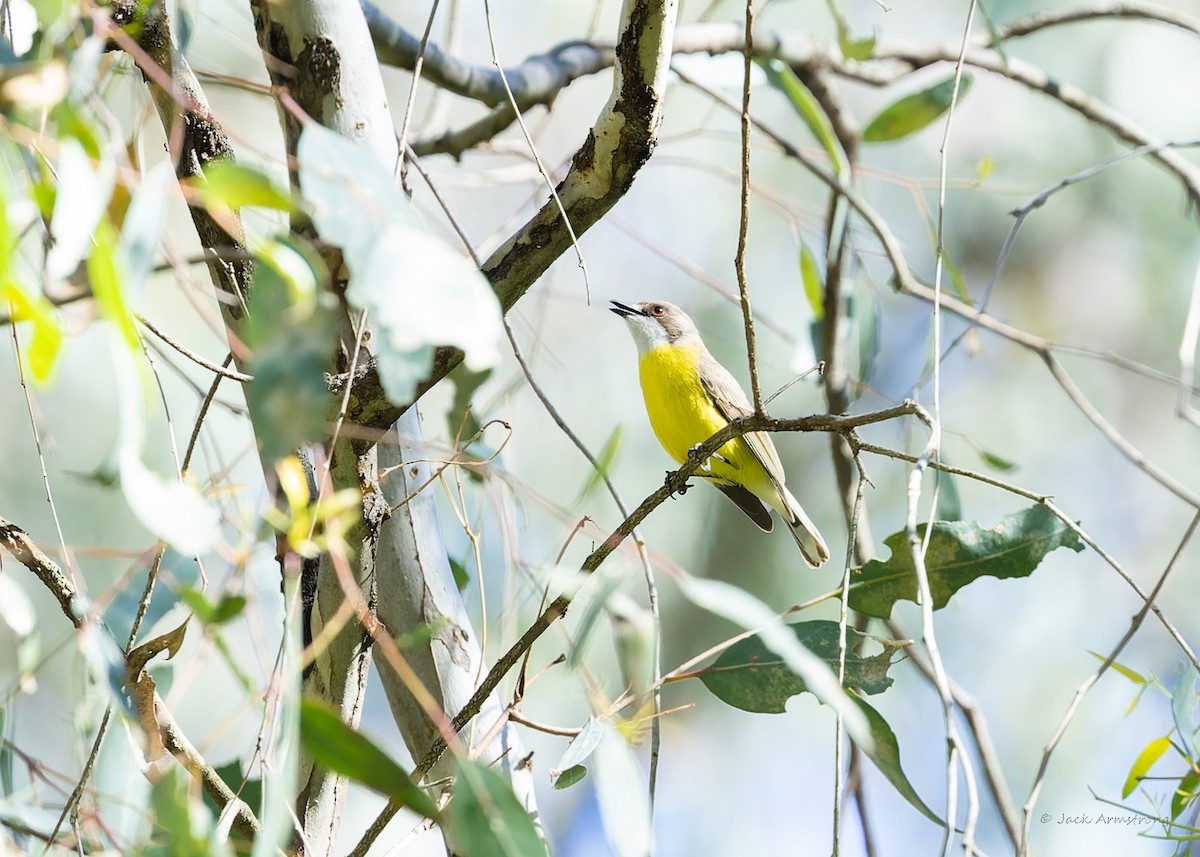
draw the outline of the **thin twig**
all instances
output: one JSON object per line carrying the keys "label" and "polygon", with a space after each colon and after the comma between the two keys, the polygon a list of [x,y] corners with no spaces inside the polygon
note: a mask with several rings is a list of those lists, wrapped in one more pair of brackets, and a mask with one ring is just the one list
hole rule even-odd
{"label": "thin twig", "polygon": [[533,139],[524,121],[521,110],[513,93],[498,55],[490,9],[489,0],[484,0],[484,13],[489,45],[493,62],[498,73],[506,96],[528,146],[531,155],[556,205],[577,257],[578,265],[582,272],[585,290],[586,303],[591,304],[591,288],[588,270],[573,224],[556,186],[544,164]]}
{"label": "thin twig", "polygon": [[402,189],[408,192],[407,181],[407,165],[405,154],[408,147],[408,132],[416,101],[417,90],[421,77],[430,35],[438,10],[439,0],[433,0],[424,30],[418,47],[407,99],[400,129],[397,135],[399,163],[399,176]]}
{"label": "thin twig", "polygon": [[745,268],[745,261],[749,220],[750,178],[750,113],[751,79],[753,67],[753,37],[754,7],[753,0],[746,0],[745,17],[744,73],[740,119],[741,152],[740,173],[740,210],[738,236],[735,265],[744,326],[753,402],[756,415],[764,413],[758,373],[753,317]]}
{"label": "thin twig", "polygon": [[1034,810],[1049,767],[1051,757],[1077,712],[1085,696],[1111,666],[1140,628],[1168,578],[1200,523],[1200,511],[1192,519],[1169,562],[1140,609],[1132,618],[1130,626],[1097,670],[1093,673],[1078,687],[1072,700],[1055,731],[1045,746],[1029,796],[1023,808],[1024,820],[1017,857],[1026,857],[1029,853],[1029,840]]}
{"label": "thin twig", "polygon": [[[954,714],[954,704],[948,675],[936,640],[932,598],[925,560],[933,527],[926,527],[924,537],[918,546],[916,524],[922,473],[927,462],[940,457],[941,425],[941,362],[935,359],[933,370],[933,409],[929,443],[914,467],[909,481],[908,508],[906,523],[916,571],[922,620],[922,637],[929,655],[941,704],[947,743],[947,805],[941,852],[944,857],[948,852],[956,825],[957,767],[961,765],[968,792],[967,820],[962,833],[963,846],[970,857],[978,811],[973,770],[967,753],[963,752]],[[949,144],[961,86],[964,58],[976,8],[976,0],[971,0],[954,73],[952,92],[939,154],[938,198],[934,286],[935,300],[932,304],[933,353],[939,356],[942,330],[941,300],[944,265],[944,232]],[[935,471],[933,495],[930,499],[931,510],[936,508],[938,488]]]}
{"label": "thin twig", "polygon": [[[862,513],[866,487],[868,480],[857,448],[851,448],[854,460],[858,467],[858,477],[853,509],[850,517],[847,539],[847,548],[842,577],[838,624],[839,637],[837,678],[839,686],[844,686],[849,618],[849,597],[851,577],[856,552],[857,534],[857,525]],[[845,741],[845,727],[840,710],[836,717],[835,736],[835,766],[833,812],[833,857],[840,854],[842,789],[842,754]],[[865,840],[870,843],[871,839],[865,816],[859,814]],[[861,778],[856,785],[856,793],[861,787]]]}
{"label": "thin twig", "polygon": [[247,383],[253,380],[253,376],[211,362],[187,348],[166,334],[153,324],[139,314],[136,319],[152,333],[170,347],[194,363],[215,374],[243,383]]}

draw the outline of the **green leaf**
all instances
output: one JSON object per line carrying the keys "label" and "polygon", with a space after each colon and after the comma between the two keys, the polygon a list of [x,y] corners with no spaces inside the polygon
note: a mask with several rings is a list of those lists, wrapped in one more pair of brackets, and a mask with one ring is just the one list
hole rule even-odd
{"label": "green leaf", "polygon": [[824,109],[811,92],[787,64],[778,59],[770,59],[759,63],[764,70],[769,83],[784,94],[818,143],[823,147],[830,161],[834,175],[841,177],[849,174],[850,168],[849,161],[842,146]]}
{"label": "green leaf", "polygon": [[577,735],[573,737],[562,757],[550,773],[552,777],[558,777],[566,774],[570,770],[583,767],[582,763],[587,760],[599,744],[604,734],[604,725],[593,716],[589,716]]}
{"label": "green leaf", "polygon": [[463,562],[459,559],[451,556],[449,560],[454,580],[457,588],[459,592],[464,591],[470,580],[469,574]]}
{"label": "green leaf", "polygon": [[242,595],[225,595],[215,604],[209,601],[203,593],[189,586],[181,588],[178,593],[183,600],[192,610],[198,619],[205,625],[218,625],[226,623],[241,614],[248,600]]}
{"label": "green leaf", "polygon": [[879,304],[871,290],[860,288],[849,293],[847,310],[853,320],[858,340],[858,377],[865,381],[869,378],[880,349],[882,322],[881,310]]}
{"label": "green leaf", "polygon": [[480,432],[482,427],[472,406],[474,396],[479,389],[492,375],[491,369],[475,372],[469,370],[462,364],[458,364],[449,375],[454,387],[454,399],[446,413],[449,435],[453,437],[468,438]]}
{"label": "green leaf", "polygon": [[847,33],[839,32],[839,46],[844,58],[849,60],[864,61],[872,57],[878,36],[874,35],[857,39],[848,38]]}
{"label": "green leaf", "polygon": [[466,368],[477,372],[498,363],[502,330],[500,305],[486,278],[468,258],[428,231],[407,197],[397,188],[389,165],[380,165],[369,150],[315,123],[307,124],[297,148],[300,182],[318,231],[325,240],[341,247],[352,276],[345,297],[354,308],[368,311],[374,330],[372,346],[383,389],[392,402],[410,402],[418,382],[428,374],[436,346],[452,346],[463,350]]}
{"label": "green leaf", "polygon": [[420,623],[411,629],[394,637],[394,641],[398,649],[405,651],[424,645],[442,630],[451,624],[451,620],[443,616],[438,616],[429,621]]}
{"label": "green leaf", "polygon": [[198,794],[189,789],[189,778],[181,766],[172,766],[153,787],[150,803],[156,825],[162,830],[156,832],[153,844],[141,854],[156,857],[226,857],[233,853],[228,841],[221,842],[215,835],[213,817],[204,806]]}
{"label": "green leaf", "polygon": [[825,289],[822,274],[815,255],[806,243],[802,241],[800,251],[800,269],[804,291],[813,313],[813,320],[818,322],[824,319],[825,311],[824,303]]}
{"label": "green leaf", "polygon": [[[935,85],[900,99],[887,107],[872,119],[863,133],[862,139],[867,142],[882,142],[895,140],[919,131],[935,121],[950,108],[954,87],[954,77],[952,75]],[[958,97],[963,98],[969,89],[973,79],[969,73],[963,72]]]}
{"label": "green leaf", "polygon": [[124,259],[117,246],[118,235],[105,217],[95,228],[95,241],[87,261],[87,268],[92,289],[100,315],[115,325],[131,354],[138,355],[141,350],[141,341],[133,313],[126,300]]}
{"label": "green leaf", "polygon": [[[240,799],[248,805],[257,818],[262,818],[262,796],[263,790],[262,781],[258,779],[246,779],[240,760],[235,759],[227,764],[215,767],[215,771],[227,785],[237,793]],[[219,815],[220,809],[206,790],[203,794],[204,803],[214,815]],[[231,839],[239,841],[249,841],[250,837],[233,828],[230,832]]]}
{"label": "green leaf", "polygon": [[[739,642],[722,653],[711,666],[701,671],[698,676],[710,692],[731,706],[747,711],[761,713],[784,713],[786,700],[809,689],[804,680],[792,670],[756,635]],[[891,686],[893,680],[887,675],[894,649],[886,645],[884,651],[876,655],[864,656],[853,650],[870,638],[852,628],[847,628],[844,686],[860,688],[867,694],[881,693]],[[829,620],[815,620],[786,625],[795,635],[798,642],[824,661],[835,674],[838,668],[839,623]]]}
{"label": "green leaf", "polygon": [[1181,779],[1178,786],[1173,794],[1171,804],[1171,818],[1175,819],[1186,810],[1189,805],[1200,795],[1200,771],[1194,770]]}
{"label": "green leaf", "polygon": [[452,799],[442,822],[449,841],[455,842],[455,853],[464,857],[539,857],[548,853],[545,842],[540,837],[528,813],[513,792],[510,782],[497,771],[478,761],[456,756],[453,768],[455,780]]}
{"label": "green leaf", "polygon": [[871,748],[863,747],[862,749],[901,796],[905,798],[910,804],[933,822],[944,827],[945,823],[923,802],[902,770],[898,741],[894,733],[884,718],[872,707],[852,692],[848,694],[867,719],[874,744]]}
{"label": "green leaf", "polygon": [[237,163],[231,160],[225,160],[207,166],[202,177],[197,177],[191,184],[202,205],[210,210],[214,208],[235,210],[245,207],[256,207],[291,212],[295,207],[290,192],[276,184],[272,178],[260,169]]}
{"label": "green leaf", "polygon": [[[947,249],[943,246],[942,255],[942,260],[945,271],[948,275],[955,295],[966,304],[973,304],[973,300],[967,287],[964,274],[954,261]],[[935,250],[937,245],[935,232],[932,236]]]}
{"label": "green leaf", "polygon": [[119,245],[123,255],[126,277],[125,289],[127,294],[138,295],[149,277],[157,257],[160,240],[165,226],[167,208],[171,189],[176,180],[171,162],[164,161],[142,175],[141,184],[125,212]]}
{"label": "green leaf", "polygon": [[872,738],[864,718],[839,685],[836,676],[819,656],[800,643],[775,612],[749,593],[726,582],[681,576],[677,582],[682,593],[694,604],[756,633],[768,648],[779,656],[792,671],[804,679],[806,688],[822,702],[841,714],[848,733],[861,746],[868,746]]}
{"label": "green leaf", "polygon": [[46,272],[52,279],[67,279],[74,273],[81,260],[89,259],[94,252],[93,244],[107,243],[109,253],[115,241],[111,238],[102,243],[99,233],[93,243],[93,231],[102,220],[114,188],[116,165],[111,153],[101,157],[96,165],[91,156],[77,140],[68,138],[60,142],[59,155],[55,169],[55,200],[50,225],[53,242],[46,256]]}
{"label": "green leaf", "polygon": [[1172,714],[1175,726],[1185,750],[1189,762],[1195,763],[1200,755],[1200,750],[1196,744],[1196,734],[1197,728],[1194,717],[1197,701],[1196,686],[1200,678],[1195,669],[1189,662],[1185,661],[1179,665],[1175,675],[1172,693]]}
{"label": "green leaf", "polygon": [[872,54],[876,40],[875,36],[859,39],[851,38],[849,24],[837,7],[834,0],[827,0],[827,7],[836,25],[838,44],[845,59],[860,60],[868,59]]}
{"label": "green leaf", "polygon": [[562,790],[568,788],[584,779],[587,775],[587,768],[582,765],[575,765],[563,771],[553,778],[553,788],[556,790]]}
{"label": "green leaf", "polygon": [[[939,472],[937,477],[938,490],[937,503],[935,514],[939,520],[948,521],[957,521],[962,519],[962,504],[955,477],[951,473]],[[944,455],[941,460],[943,464],[947,463]]]}
{"label": "green leaf", "polygon": [[1003,66],[1007,70],[1009,63],[1009,59],[1004,46],[1004,41],[1001,36],[986,3],[979,3],[977,7],[988,31],[990,39],[989,47],[995,50],[1000,59]]}
{"label": "green leaf", "polygon": [[980,449],[978,451],[981,458],[986,464],[994,469],[1004,472],[1011,471],[1016,469],[1016,464],[989,451]]}
{"label": "green leaf", "polygon": [[1171,746],[1170,735],[1150,741],[1143,749],[1135,760],[1129,771],[1122,789],[1122,798],[1128,797],[1137,787],[1142,779],[1159,759]]}
{"label": "green leaf", "polygon": [[404,770],[370,740],[343,722],[336,712],[322,702],[306,697],[300,704],[300,735],[302,744],[316,761],[330,770],[363,784],[423,816],[436,819],[438,814],[435,804],[425,791],[415,784]]}
{"label": "green leaf", "polygon": [[254,378],[246,387],[246,399],[254,417],[264,460],[272,461],[287,454],[305,442],[322,439],[330,402],[324,374],[332,368],[336,341],[336,324],[333,310],[312,285],[322,276],[320,262],[312,258],[304,246],[280,243],[272,245],[270,255],[259,255],[248,302],[249,312],[243,335],[252,355],[246,366]]}
{"label": "green leaf", "polygon": [[611,471],[621,447],[623,436],[623,428],[621,424],[617,424],[606,440],[597,457],[598,468],[593,468],[589,474],[588,478],[579,495],[576,505],[586,499],[596,490],[602,486],[605,478]]}
{"label": "green leaf", "polygon": [[[1041,504],[1007,516],[995,528],[987,529],[974,522],[933,522],[926,562],[934,609],[943,608],[955,592],[981,577],[988,576],[1004,579],[1029,576],[1049,552],[1061,546],[1079,552],[1084,547],[1075,534]],[[895,603],[900,600],[917,601],[918,583],[907,534],[903,529],[887,537],[884,543],[892,550],[888,561],[873,560],[855,570],[849,600],[850,607],[875,618],[888,619]],[[920,524],[917,529],[918,538],[923,540],[927,524]]]}

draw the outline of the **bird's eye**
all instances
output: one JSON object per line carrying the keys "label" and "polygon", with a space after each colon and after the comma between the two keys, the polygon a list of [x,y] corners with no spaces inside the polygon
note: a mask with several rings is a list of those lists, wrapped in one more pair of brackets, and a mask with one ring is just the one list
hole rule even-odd
{"label": "bird's eye", "polygon": [[651,310],[653,315],[658,316],[662,316],[664,312],[664,307],[661,305],[655,305]]}

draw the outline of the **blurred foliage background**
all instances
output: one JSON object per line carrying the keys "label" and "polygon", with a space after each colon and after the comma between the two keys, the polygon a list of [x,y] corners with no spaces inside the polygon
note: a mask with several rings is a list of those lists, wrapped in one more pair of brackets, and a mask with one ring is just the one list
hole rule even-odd
{"label": "blurred foliage background", "polygon": [[[694,87],[672,78],[658,148],[622,202],[579,241],[592,297],[574,253],[564,255],[508,316],[533,374],[564,419],[595,453],[606,449],[611,478],[631,504],[657,489],[669,464],[645,419],[632,344],[606,302],[663,298],[694,316],[711,351],[746,385],[748,376],[733,260],[737,241],[740,147],[737,116]],[[1055,195],[1026,218],[991,294],[989,313],[1027,332],[1089,350],[1060,357],[1094,407],[1144,454],[1188,487],[1200,483],[1195,427],[1175,416],[1180,343],[1197,265],[1196,217],[1177,179],[1146,157],[1132,157]],[[976,330],[941,366],[942,459],[1049,496],[1148,590],[1171,558],[1195,510],[1129,463],[1062,392],[1035,353]],[[475,421],[498,420],[471,450],[491,462],[471,474],[451,469],[438,486],[446,541],[468,580],[464,594],[493,657],[536,615],[545,574],[557,563],[573,568],[622,518],[580,454],[549,417],[509,354],[468,396]],[[1055,552],[1027,580],[979,580],[936,615],[945,667],[985,714],[1017,806],[1025,802],[1046,745],[1080,685],[1118,641],[1142,602],[1094,552]],[[786,716],[752,715],[721,705],[694,680],[667,685],[656,823],[658,854],[815,853],[829,851],[834,768],[833,715],[808,696],[791,701]],[[151,538],[103,478],[119,433],[109,350],[87,303],[67,308],[69,335],[52,385],[29,392],[44,455],[38,453],[12,347],[0,354],[0,509],[54,554],[59,539],[43,485],[43,459],[66,541],[114,628],[129,627]],[[1130,148],[1045,95],[981,71],[957,108],[947,151],[944,247],[973,299],[981,299],[1018,208],[1064,177],[1113,158]],[[738,584],[779,610],[837,588],[847,534],[825,435],[776,435],[791,486],[831,544],[833,562],[809,574],[784,533],[762,534],[715,492],[702,487],[659,507],[642,528],[656,566]],[[1159,137],[1182,145],[1200,139],[1198,34],[1142,20],[1072,23],[1008,43],[1006,52],[1090,93]],[[1172,846],[1100,825],[1059,823],[1061,817],[1112,811],[1092,795],[1117,800],[1137,752],[1172,727],[1171,701],[1153,692],[1129,712],[1136,685],[1110,671],[1086,698],[1051,760],[1032,826],[1039,853],[1169,854]],[[799,260],[802,244],[823,252],[827,190],[761,135],[753,136],[748,278],[758,319],[758,358],[765,392],[777,389],[817,362]],[[220,634],[254,687],[269,676],[282,613],[273,545],[258,523],[267,498],[239,391],[225,386],[202,434],[195,475],[221,507],[225,543],[204,564],[210,583],[244,592],[250,606]],[[35,603],[41,659],[23,682],[13,633],[0,626],[0,685],[7,701],[4,738],[68,778],[79,768],[102,704],[52,598],[6,564],[5,571]],[[914,397],[930,404],[930,305],[895,292],[877,240],[854,220],[853,336],[869,359],[854,362],[860,412]],[[240,157],[286,180],[273,104],[250,86],[266,80],[244,4],[179,2],[172,14],[188,23],[184,47]],[[460,158],[425,157],[432,181],[477,247],[488,253],[543,202],[546,187],[517,128]],[[898,141],[861,146],[859,188],[896,234],[917,277],[933,282],[941,121]],[[206,635],[192,634],[179,657],[154,672],[181,725],[214,764],[247,756],[259,725],[242,683]],[[896,686],[872,701],[896,731],[909,780],[934,809],[945,808],[945,738],[936,690],[908,663],[892,668]],[[571,38],[611,38],[619,3],[493,2],[498,57],[508,65]],[[553,791],[546,777],[567,741],[529,730],[545,827],[560,857],[608,854],[590,785]],[[835,6],[856,37],[956,44],[967,16],[967,3],[842,1]],[[201,267],[192,283],[160,275],[135,299],[138,311],[214,362],[227,352]],[[544,164],[558,174],[609,94],[608,74],[582,78],[526,118]],[[206,373],[165,353],[157,368],[168,406],[150,405],[144,459],[161,473],[173,469],[169,445],[185,443]],[[932,853],[943,836],[867,766],[865,789],[879,854]],[[663,667],[669,670],[738,630],[687,602],[662,578]],[[148,167],[163,157],[162,129],[148,118],[143,85],[126,60],[105,59],[104,99],[124,128],[136,128],[140,161]],[[524,708],[533,721],[576,727],[593,711],[577,672],[559,666],[537,679]],[[907,464],[868,455],[866,504],[875,547],[904,524]],[[491,64],[485,20],[479,4],[445,2],[432,38],[466,61]],[[116,827],[146,788],[123,741],[108,741],[94,778]],[[1158,602],[1186,640],[1198,639],[1197,546],[1188,543]],[[462,432],[461,372],[419,403],[432,456],[446,455]],[[759,27],[838,40],[836,17],[815,0],[759,2]],[[752,112],[812,158],[825,157],[784,96],[755,69]],[[1150,619],[1119,658],[1131,670],[1169,682],[1183,656],[1160,624]],[[838,81],[847,111],[862,124],[898,98],[946,77],[946,64],[882,88]],[[483,107],[420,86],[411,136],[424,139],[478,117]],[[954,478],[962,518],[990,526],[1028,501],[971,479]],[[685,75],[740,100],[743,60],[736,54],[677,58]],[[776,417],[823,412],[824,401],[815,373],[770,403]],[[606,628],[583,653],[588,671],[612,697],[622,688]],[[911,420],[864,429],[867,441],[917,454],[927,438]],[[379,693],[369,693],[363,728],[403,759],[405,753]],[[365,789],[349,802],[343,832],[348,847],[384,803]],[[168,227],[173,251],[186,258],[199,250],[181,201],[174,192]],[[608,563],[623,592],[644,604],[646,587],[629,549]],[[680,20],[742,20],[742,4],[683,2]],[[996,813],[985,805],[978,845],[991,854],[1012,850]],[[572,615],[533,649],[537,669],[569,648]],[[379,3],[410,32],[421,33],[429,10],[422,3]],[[985,8],[996,23],[1063,4],[996,0]],[[174,627],[187,611],[166,588],[150,612],[156,628]],[[164,566],[174,588],[198,581],[195,563],[171,551]],[[393,114],[408,100],[410,74],[384,70]],[[416,205],[454,240],[424,182],[413,181]],[[913,635],[921,628],[918,608],[902,603],[893,616]],[[863,853],[856,823],[845,822],[841,854]],[[441,843],[426,835],[403,853],[437,854]],[[1162,374],[1155,378],[1098,355],[1116,355]],[[481,533],[478,565],[460,519]],[[944,315],[943,345],[967,328]],[[833,599],[800,618],[837,618]],[[1197,19],[1200,4],[1178,0],[1169,8]],[[1153,814],[1149,799],[1133,794],[1126,804]]]}

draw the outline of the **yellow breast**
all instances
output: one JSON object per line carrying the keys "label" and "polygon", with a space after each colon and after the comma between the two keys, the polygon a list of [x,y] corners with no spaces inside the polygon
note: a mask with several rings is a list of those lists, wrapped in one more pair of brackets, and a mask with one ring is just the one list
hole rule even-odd
{"label": "yellow breast", "polygon": [[[715,406],[700,382],[697,368],[701,347],[694,345],[663,345],[643,354],[639,362],[639,375],[650,423],[662,446],[676,462],[683,463],[691,449],[704,441],[728,422]],[[708,471],[698,471],[697,475],[740,484],[755,483],[767,476],[742,439],[736,439],[724,445],[718,452],[719,458],[711,458]]]}

